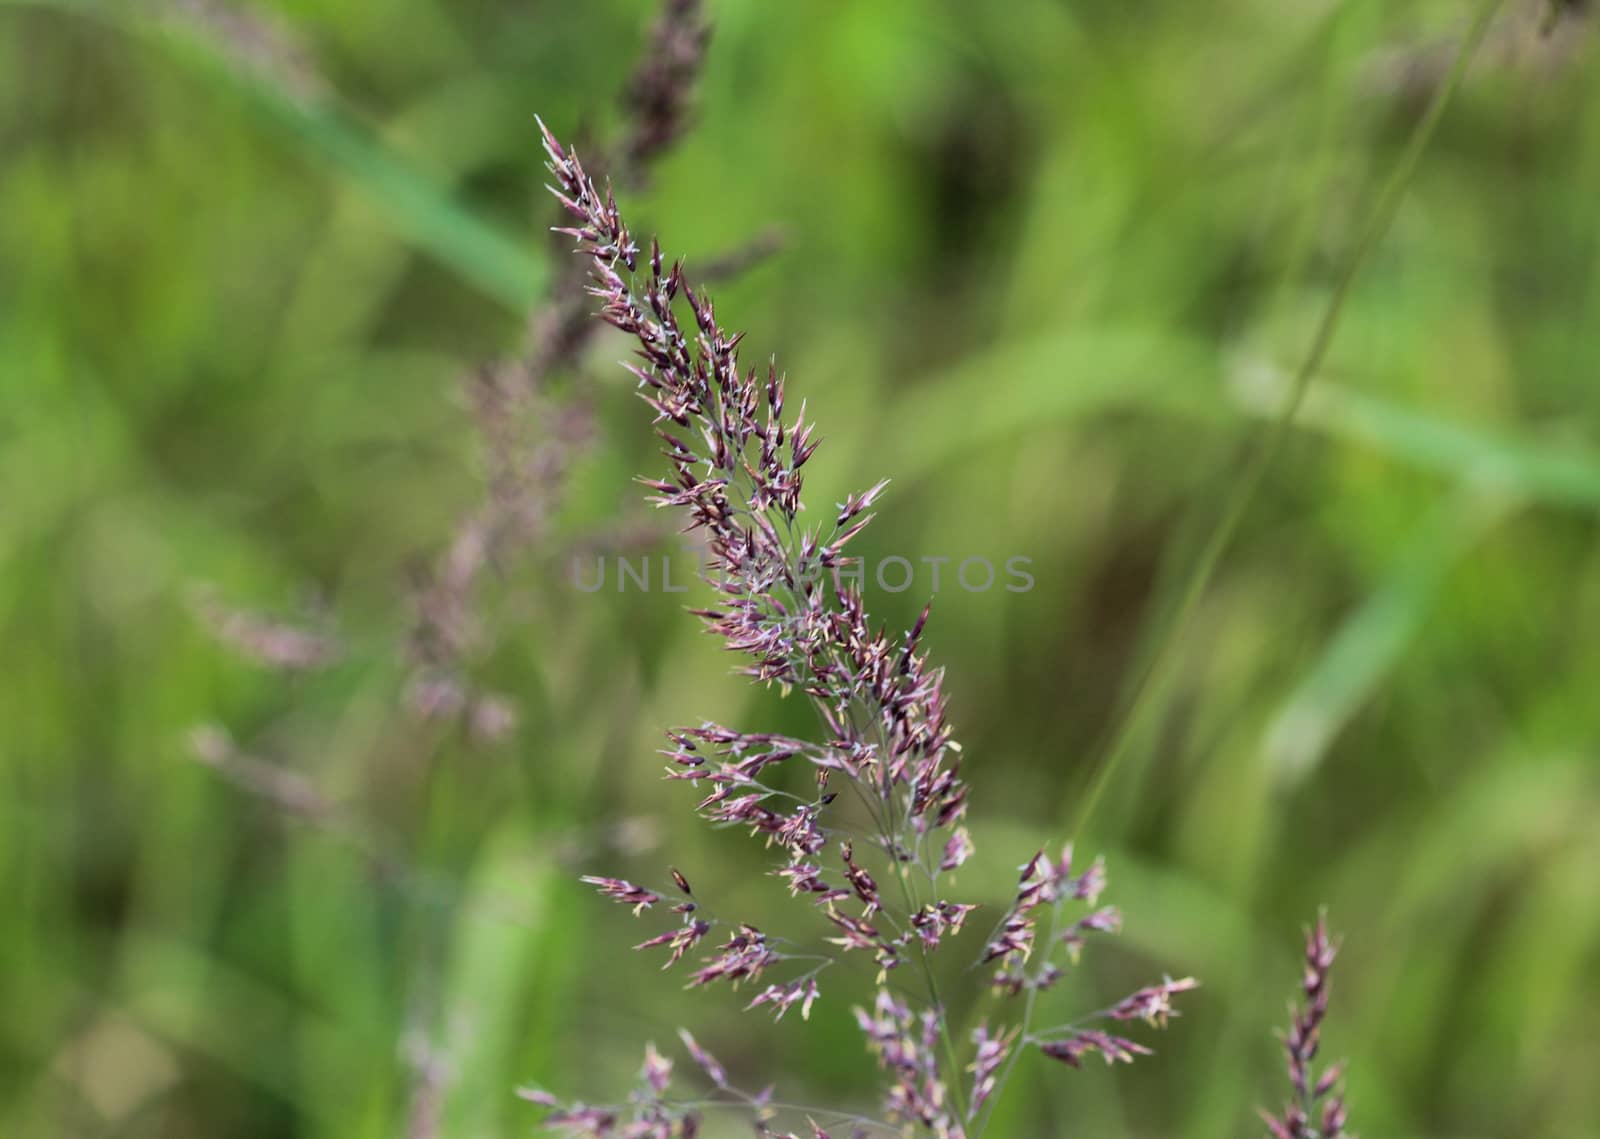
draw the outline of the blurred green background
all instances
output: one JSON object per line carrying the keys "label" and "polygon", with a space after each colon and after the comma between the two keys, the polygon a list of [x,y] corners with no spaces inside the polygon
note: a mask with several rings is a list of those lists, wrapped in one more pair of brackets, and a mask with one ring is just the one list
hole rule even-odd
{"label": "blurred green background", "polygon": [[[597,1100],[622,1093],[645,1043],[687,1024],[749,1084],[819,1105],[870,1106],[875,1080],[839,985],[808,1023],[773,1025],[722,990],[689,994],[625,947],[653,931],[575,883],[583,871],[657,882],[670,861],[725,909],[778,928],[796,920],[751,839],[701,826],[688,787],[659,781],[661,729],[710,717],[759,728],[790,713],[741,681],[672,595],[575,591],[563,575],[575,551],[675,549],[628,479],[658,464],[615,337],[601,337],[550,395],[593,411],[557,512],[534,545],[481,579],[466,682],[515,704],[516,726],[499,734],[411,711],[404,644],[421,575],[483,498],[485,458],[458,380],[482,361],[515,351],[554,271],[533,113],[565,135],[608,136],[653,7],[644,0],[287,0],[250,4],[0,2],[0,591],[0,1135],[476,1139],[529,1133],[538,1114],[511,1093],[531,1081]],[[1205,980],[1151,1060],[1113,1072],[1025,1062],[997,1130],[1005,1135],[1228,1136],[1260,1134],[1253,1107],[1282,1097],[1275,1027],[1295,983],[1299,927],[1324,903],[1344,935],[1327,1050],[1349,1057],[1354,1128],[1366,1137],[1600,1135],[1600,290],[1600,82],[1592,15],[1576,4],[1542,37],[1546,4],[1507,3],[1355,291],[1295,429],[1177,648],[1172,680],[1078,841],[1105,854],[1126,934],[1091,951],[1063,1001],[1088,1009],[1163,971]],[[1105,740],[1313,327],[1380,180],[1396,161],[1474,8],[1461,2],[717,2],[696,127],[627,204],[636,227],[702,261],[777,226],[783,251],[716,290],[723,319],[749,330],[750,361],[775,351],[826,439],[809,483],[813,506],[894,476],[865,555],[1032,557],[1032,592],[941,590],[929,634],[966,752],[979,857],[960,878],[961,897],[997,902],[1032,849],[1064,837]],[[223,643],[252,628],[228,606],[312,626],[344,646],[325,668],[264,669]],[[926,578],[906,594],[868,593],[875,614],[902,628],[923,604]]]}

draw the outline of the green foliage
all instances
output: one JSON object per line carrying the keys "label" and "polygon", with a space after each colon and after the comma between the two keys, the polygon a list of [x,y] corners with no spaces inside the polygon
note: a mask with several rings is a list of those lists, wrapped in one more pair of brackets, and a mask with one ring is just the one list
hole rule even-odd
{"label": "green foliage", "polygon": [[[312,86],[159,5],[4,0],[0,10],[0,641],[9,650],[0,716],[0,1135],[385,1137],[404,1133],[420,1090],[418,1038],[443,1058],[440,1117],[451,1139],[523,1134],[533,1118],[512,1089],[539,1080],[600,1098],[630,1079],[643,1038],[667,1048],[679,1023],[788,1101],[859,1104],[871,1080],[842,997],[794,1032],[685,998],[627,950],[639,929],[570,884],[585,869],[655,882],[671,861],[723,910],[763,917],[750,841],[697,826],[686,788],[658,783],[660,728],[710,717],[781,730],[792,709],[739,681],[669,594],[578,593],[563,577],[568,550],[643,515],[628,478],[655,467],[644,415],[607,339],[560,389],[592,398],[599,428],[549,536],[478,598],[497,636],[471,673],[521,705],[517,731],[489,746],[406,711],[401,656],[413,578],[480,498],[482,466],[457,379],[520,342],[525,307],[551,276],[534,115],[606,131],[649,4],[259,3],[303,45]],[[1545,3],[1508,4],[1359,280],[1286,444],[1192,614],[1157,710],[1112,776],[1080,847],[1106,851],[1127,942],[1076,979],[1087,1006],[1156,969],[1206,981],[1151,1063],[1115,1072],[1020,1069],[1004,1134],[1240,1136],[1279,1092],[1274,1026],[1293,982],[1298,926],[1324,901],[1345,938],[1327,1047],[1349,1058],[1355,1127],[1363,1136],[1589,1136],[1600,1113],[1600,878],[1600,546],[1600,293],[1600,74],[1591,19],[1570,13],[1539,38]],[[816,504],[894,477],[865,555],[1032,557],[1033,592],[941,590],[928,642],[948,671],[980,845],[1024,859],[1066,819],[1256,440],[1300,363],[1380,178],[1398,161],[1464,11],[1452,4],[815,3],[722,0],[697,125],[631,212],[705,260],[775,223],[789,238],[778,258],[717,289],[719,313],[778,356],[825,438],[808,485]],[[195,618],[200,585],[245,608],[328,614],[347,650],[332,668],[288,677],[241,662]],[[296,817],[190,759],[186,739],[203,723],[224,724],[243,751],[305,778],[337,811]],[[924,602],[926,574],[904,595],[868,590],[875,615],[905,625]],[[959,892],[994,903],[1011,883],[972,876]]]}

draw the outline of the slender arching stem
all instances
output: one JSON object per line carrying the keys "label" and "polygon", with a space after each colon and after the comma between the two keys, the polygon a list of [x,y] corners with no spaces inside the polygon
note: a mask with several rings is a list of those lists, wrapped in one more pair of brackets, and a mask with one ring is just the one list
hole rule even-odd
{"label": "slender arching stem", "polygon": [[1073,815],[1072,835],[1081,833],[1103,793],[1147,721],[1156,712],[1185,629],[1246,513],[1251,508],[1286,440],[1313,377],[1319,372],[1337,331],[1358,274],[1387,231],[1446,110],[1459,89],[1468,66],[1503,0],[1488,0],[1480,8],[1456,53],[1451,69],[1411,134],[1403,153],[1381,189],[1336,280],[1334,289],[1301,363],[1292,376],[1281,410],[1257,439],[1210,535],[1188,574],[1178,602],[1147,667],[1137,679],[1127,709],[1091,768],[1089,783]]}

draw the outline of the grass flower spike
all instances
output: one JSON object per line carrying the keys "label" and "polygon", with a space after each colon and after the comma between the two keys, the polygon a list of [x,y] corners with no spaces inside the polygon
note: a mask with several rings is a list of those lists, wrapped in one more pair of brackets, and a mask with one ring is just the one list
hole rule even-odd
{"label": "grass flower spike", "polygon": [[1330,1065],[1319,1076],[1312,1066],[1320,1050],[1322,1025],[1328,1008],[1330,970],[1339,948],[1329,935],[1324,916],[1319,916],[1317,924],[1308,931],[1302,982],[1303,1005],[1291,1005],[1291,1024],[1283,1039],[1293,1099],[1278,1116],[1261,1111],[1273,1139],[1351,1139],[1345,1130],[1347,1112],[1341,1087],[1343,1064]]}
{"label": "grass flower spike", "polygon": [[[785,379],[772,361],[757,369],[740,363],[741,334],[724,329],[711,299],[652,243],[646,252],[628,229],[615,199],[541,123],[554,194],[573,220],[557,231],[575,239],[603,319],[634,340],[631,370],[654,417],[667,471],[643,480],[656,506],[677,512],[705,540],[714,603],[693,612],[743,661],[747,675],[807,700],[816,712],[821,738],[810,740],[704,722],[668,732],[667,777],[699,787],[698,812],[711,824],[745,828],[778,854],[771,873],[817,913],[809,934],[795,941],[712,913],[673,869],[680,923],[640,942],[639,949],[667,948],[669,968],[693,951],[705,954],[689,974],[690,987],[760,985],[743,1007],[807,1018],[826,992],[818,977],[846,957],[868,959],[876,975],[875,995],[854,1016],[884,1075],[884,1121],[808,1111],[808,1126],[819,1136],[829,1118],[860,1127],[916,1128],[941,1139],[980,1135],[1018,1057],[1027,1049],[1076,1067],[1086,1053],[1126,1062],[1149,1048],[1094,1026],[1137,1020],[1165,1028],[1176,995],[1196,985],[1188,978],[1147,987],[1096,1014],[1049,1030],[1035,1026],[1036,1000],[1063,977],[1091,933],[1117,930],[1117,910],[1096,907],[1106,879],[1101,861],[1075,866],[1070,845],[1057,859],[1040,853],[1022,867],[1016,895],[977,956],[1002,1007],[959,1044],[929,959],[963,931],[976,905],[944,896],[948,876],[975,854],[964,820],[969,796],[946,712],[943,671],[930,665],[922,644],[928,609],[902,634],[873,626],[849,569],[848,545],[869,525],[888,480],[848,497],[818,525],[801,522],[804,469],[819,447],[805,412],[788,410]],[[692,1111],[667,1111],[652,1080],[648,1113],[625,1126],[622,1111],[565,1105],[541,1093],[552,1123],[591,1135],[683,1135],[694,1128]],[[724,1070],[685,1035],[692,1057],[713,1082],[711,1103],[750,1110],[762,1134],[782,1110],[767,1093],[748,1095],[730,1087]],[[584,879],[638,914],[671,895],[612,877]],[[771,769],[810,765],[807,796],[774,786]]]}

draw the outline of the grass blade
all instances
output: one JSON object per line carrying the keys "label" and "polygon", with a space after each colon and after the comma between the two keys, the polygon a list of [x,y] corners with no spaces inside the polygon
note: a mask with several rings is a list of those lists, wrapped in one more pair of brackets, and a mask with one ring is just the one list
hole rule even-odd
{"label": "grass blade", "polygon": [[159,10],[139,5],[109,5],[90,0],[0,0],[0,8],[47,10],[87,18],[151,44],[210,82],[231,89],[254,111],[362,188],[408,240],[425,250],[488,295],[519,312],[529,307],[539,295],[548,273],[542,259],[528,252],[525,240],[507,234],[460,206],[444,191],[372,137],[335,99],[291,91],[262,70],[237,61],[217,38],[190,24],[160,18]]}
{"label": "grass blade", "polygon": [[1470,547],[1511,511],[1510,500],[1468,488],[1450,497],[1423,523],[1381,586],[1349,615],[1269,725],[1264,737],[1263,756],[1274,781],[1285,787],[1299,784],[1312,774],[1340,732],[1370,698],[1421,628],[1450,570]]}

